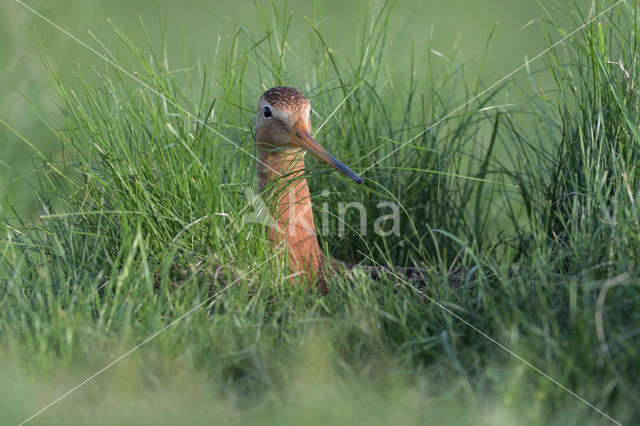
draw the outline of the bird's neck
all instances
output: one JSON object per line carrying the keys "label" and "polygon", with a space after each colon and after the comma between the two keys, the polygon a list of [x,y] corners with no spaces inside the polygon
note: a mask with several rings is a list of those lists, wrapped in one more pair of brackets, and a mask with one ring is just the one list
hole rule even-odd
{"label": "bird's neck", "polygon": [[273,245],[283,245],[288,254],[289,264],[293,271],[302,275],[305,279],[323,285],[322,276],[325,261],[324,255],[319,246],[315,227],[309,190],[304,174],[305,165],[304,157],[300,151],[276,151],[258,143],[258,173],[259,191],[269,207],[269,212],[273,220],[269,230],[269,237]]}

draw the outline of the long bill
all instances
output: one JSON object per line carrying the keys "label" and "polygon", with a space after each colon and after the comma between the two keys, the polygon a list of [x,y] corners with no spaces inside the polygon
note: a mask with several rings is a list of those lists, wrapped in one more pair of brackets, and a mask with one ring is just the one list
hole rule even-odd
{"label": "long bill", "polygon": [[359,184],[363,184],[363,179],[344,164],[333,156],[312,137],[306,125],[302,122],[298,122],[292,132],[291,136],[294,143],[306,151],[311,153],[315,157],[327,164]]}

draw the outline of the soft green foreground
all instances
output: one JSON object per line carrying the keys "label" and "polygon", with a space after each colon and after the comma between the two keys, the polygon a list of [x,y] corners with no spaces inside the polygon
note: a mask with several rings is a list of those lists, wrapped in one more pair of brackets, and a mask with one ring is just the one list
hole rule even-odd
{"label": "soft green foreground", "polygon": [[[35,171],[25,178],[33,185],[41,217],[16,219],[10,200],[2,200],[3,232],[0,253],[0,409],[3,424],[21,422],[105,366],[112,366],[34,419],[33,424],[151,424],[236,423],[259,424],[611,424],[609,419],[558,384],[562,385],[622,424],[640,423],[640,228],[637,206],[640,190],[638,5],[630,0],[591,24],[526,71],[533,88],[505,81],[432,129],[428,127],[488,86],[476,76],[482,60],[464,64],[453,53],[449,61],[422,48],[402,73],[388,60],[390,7],[372,10],[370,25],[352,29],[361,42],[357,54],[347,57],[331,49],[321,28],[297,46],[287,38],[289,18],[261,8],[265,28],[240,29],[238,39],[222,41],[214,63],[185,70],[168,66],[165,51],[134,43],[121,33],[120,49],[108,58],[135,72],[136,81],[107,62],[94,69],[80,68],[72,91],[44,56],[65,119],[43,119],[62,151],[56,159],[32,148]],[[313,100],[315,128],[328,120],[316,136],[339,158],[366,178],[359,187],[311,159],[309,180],[321,223],[321,209],[328,208],[330,233],[321,239],[332,256],[353,262],[463,269],[466,279],[452,287],[444,275],[418,287],[402,281],[373,282],[361,275],[334,278],[327,296],[289,287],[259,225],[249,221],[255,161],[229,141],[253,154],[254,103],[266,87],[295,83]],[[348,226],[340,237],[336,218],[338,202],[362,201],[370,219],[366,235]],[[401,235],[382,237],[372,232],[381,200],[401,204]],[[585,21],[577,12],[544,27],[550,44]],[[500,106],[505,99],[531,97],[517,106]],[[538,92],[538,78],[556,82]],[[145,344],[112,365],[140,342]],[[591,11],[595,16],[610,3]]]}

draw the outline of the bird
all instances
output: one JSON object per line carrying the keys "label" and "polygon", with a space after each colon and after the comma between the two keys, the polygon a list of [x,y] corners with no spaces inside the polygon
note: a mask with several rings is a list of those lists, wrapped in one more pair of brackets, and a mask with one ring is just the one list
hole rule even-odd
{"label": "bird", "polygon": [[305,154],[309,153],[358,184],[363,184],[363,178],[333,156],[311,136],[310,101],[303,93],[292,87],[278,86],[269,89],[263,93],[258,102],[255,135],[257,158],[258,193],[263,197],[272,220],[268,227],[269,243],[284,254],[287,265],[293,272],[290,279],[295,282],[299,276],[303,282],[315,284],[320,293],[327,294],[326,280],[329,274],[353,270],[356,266],[373,279],[379,279],[384,276],[392,277],[399,273],[410,280],[426,282],[431,271],[420,267],[396,267],[355,265],[326,256],[319,246],[308,184],[305,175]]}
{"label": "bird", "polygon": [[269,89],[263,93],[258,102],[255,136],[257,151],[257,160],[258,192],[265,200],[273,222],[269,227],[269,240],[272,245],[283,250],[288,265],[297,276],[301,276],[305,282],[315,283],[321,291],[326,292],[326,272],[343,266],[340,262],[328,258],[319,246],[308,184],[305,175],[305,154],[309,153],[358,184],[362,184],[364,180],[344,164],[333,156],[311,136],[311,105],[309,100],[302,92],[292,87],[278,86]]}

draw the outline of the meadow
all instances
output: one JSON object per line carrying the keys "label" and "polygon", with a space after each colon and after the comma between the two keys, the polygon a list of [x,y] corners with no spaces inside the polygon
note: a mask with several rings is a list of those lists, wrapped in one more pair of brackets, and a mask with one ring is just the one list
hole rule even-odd
{"label": "meadow", "polygon": [[[6,2],[1,8],[0,121],[0,377],[0,423],[5,424],[293,424],[640,424],[640,228],[636,203],[640,193],[639,5],[637,1],[513,2],[322,2],[220,3],[212,2],[69,2]],[[262,227],[251,219],[256,184],[254,131],[257,99],[264,90],[275,85],[294,85],[311,98],[316,139],[366,180],[357,186],[316,160],[306,160],[317,223],[328,223],[319,238],[326,254],[361,265],[417,266],[436,271],[426,284],[391,275],[375,280],[362,273],[332,277],[327,295],[290,285]],[[392,203],[400,210],[399,233],[373,232],[380,203]],[[342,217],[339,204],[360,202],[370,219],[361,230],[354,210]],[[456,279],[443,271],[461,271]]]}

